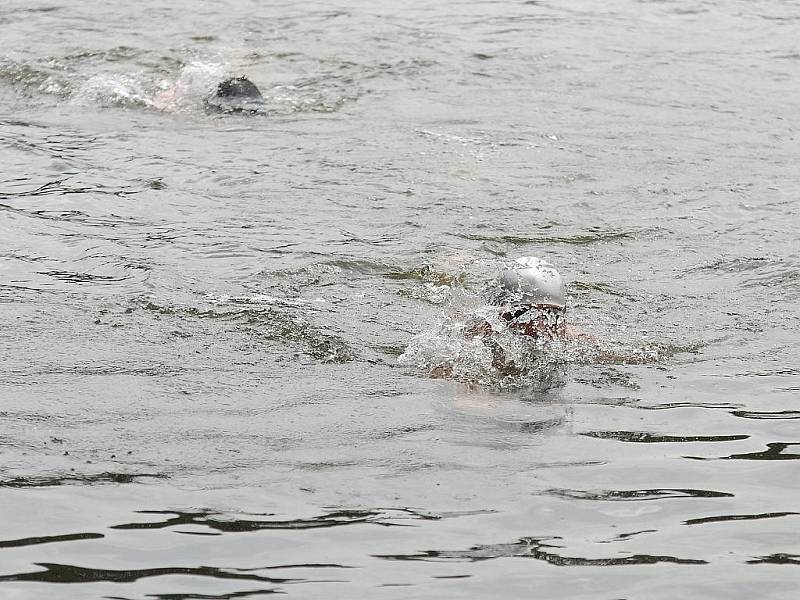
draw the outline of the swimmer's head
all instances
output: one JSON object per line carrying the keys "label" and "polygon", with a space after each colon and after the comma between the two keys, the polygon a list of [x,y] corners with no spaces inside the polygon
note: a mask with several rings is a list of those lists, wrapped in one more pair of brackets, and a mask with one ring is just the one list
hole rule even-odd
{"label": "swimmer's head", "polygon": [[234,77],[226,80],[218,84],[215,96],[219,98],[246,98],[264,100],[257,86],[245,77]]}
{"label": "swimmer's head", "polygon": [[219,83],[210,97],[206,99],[206,104],[209,109],[221,112],[236,113],[247,113],[258,112],[263,108],[264,100],[257,86],[248,79],[244,76],[229,78]]}
{"label": "swimmer's head", "polygon": [[564,286],[561,276],[552,264],[537,257],[530,256],[518,258],[509,268],[502,272],[499,278],[499,291],[494,303],[501,304],[548,307],[562,309],[566,307]]}
{"label": "swimmer's head", "polygon": [[564,286],[561,276],[551,263],[536,257],[520,257],[510,267],[501,273],[496,290],[492,298],[492,303],[503,306],[499,317],[506,322],[510,328],[526,335],[553,338],[563,336],[565,329],[566,300]]}

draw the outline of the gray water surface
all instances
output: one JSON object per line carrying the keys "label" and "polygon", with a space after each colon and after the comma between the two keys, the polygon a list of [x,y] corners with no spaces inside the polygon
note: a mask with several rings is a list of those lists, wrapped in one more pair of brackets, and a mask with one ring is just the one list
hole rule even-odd
{"label": "gray water surface", "polygon": [[[800,87],[800,6],[789,1],[354,2],[284,4],[240,1],[110,3],[9,0],[0,7],[0,562],[2,598],[228,599],[281,593],[295,598],[379,598],[794,599],[800,582],[800,378],[799,109]],[[485,371],[479,352],[449,326],[487,309],[480,293],[502,265],[520,255],[541,255],[558,266],[569,286],[569,320],[598,340],[553,346],[509,378]],[[202,100],[221,77],[245,74],[261,88],[267,110],[252,116],[207,114]],[[452,380],[428,376],[438,359],[457,366]]]}

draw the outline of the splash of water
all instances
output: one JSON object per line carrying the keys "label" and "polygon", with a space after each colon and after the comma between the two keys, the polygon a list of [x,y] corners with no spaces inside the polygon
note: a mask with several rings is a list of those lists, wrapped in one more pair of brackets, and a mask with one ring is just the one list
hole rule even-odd
{"label": "splash of water", "polygon": [[85,81],[74,94],[73,100],[76,104],[127,107],[146,107],[173,113],[184,113],[197,111],[203,106],[203,102],[213,91],[215,87],[230,71],[225,63],[193,61],[185,65],[175,80],[165,79],[157,80],[145,74],[113,73],[96,74]]}
{"label": "splash of water", "polygon": [[515,334],[499,316],[497,306],[486,306],[479,296],[463,290],[454,290],[444,312],[442,320],[429,329],[413,337],[405,351],[397,360],[402,365],[411,367],[435,377],[442,377],[501,388],[514,388],[534,385],[547,388],[563,384],[563,367],[581,356],[577,346],[565,340],[544,340]]}
{"label": "splash of water", "polygon": [[169,112],[189,112],[197,109],[202,106],[203,101],[214,91],[216,85],[230,73],[230,67],[224,63],[214,62],[192,61],[184,66],[178,77],[175,81],[163,80],[158,84],[159,90],[153,100],[153,106],[158,109]]}
{"label": "splash of water", "polygon": [[143,78],[128,74],[111,73],[95,75],[83,83],[73,97],[75,103],[81,105],[92,105],[130,107],[153,106],[153,100],[152,95],[148,90],[147,82]]}

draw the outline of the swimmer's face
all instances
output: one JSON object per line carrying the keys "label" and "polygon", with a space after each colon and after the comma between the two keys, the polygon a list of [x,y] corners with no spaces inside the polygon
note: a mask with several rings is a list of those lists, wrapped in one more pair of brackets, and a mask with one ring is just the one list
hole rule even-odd
{"label": "swimmer's face", "polygon": [[519,334],[544,339],[555,339],[564,337],[566,330],[565,308],[543,305],[524,305],[517,307],[513,307],[501,313],[500,318],[507,323],[509,329]]}

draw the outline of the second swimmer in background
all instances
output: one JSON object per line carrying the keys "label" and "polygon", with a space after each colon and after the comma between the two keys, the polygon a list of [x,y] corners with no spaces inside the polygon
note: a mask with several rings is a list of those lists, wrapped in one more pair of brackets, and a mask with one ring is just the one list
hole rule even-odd
{"label": "second swimmer in background", "polygon": [[[236,77],[229,77],[219,82],[206,92],[203,101],[203,106],[208,113],[214,113],[248,115],[267,114],[265,101],[258,87],[244,75]],[[192,97],[188,92],[191,86],[179,80],[157,94],[154,99],[154,106],[159,109],[170,112],[175,112]]]}

